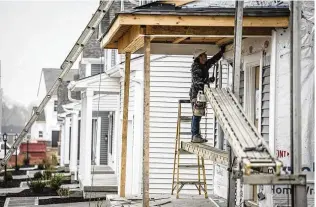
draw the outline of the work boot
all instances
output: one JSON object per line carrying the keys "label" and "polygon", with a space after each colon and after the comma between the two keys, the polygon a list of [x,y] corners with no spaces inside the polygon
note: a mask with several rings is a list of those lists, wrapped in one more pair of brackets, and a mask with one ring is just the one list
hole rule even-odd
{"label": "work boot", "polygon": [[200,134],[196,134],[198,135],[194,135],[191,141],[193,143],[204,143],[205,142],[205,138],[204,140]]}

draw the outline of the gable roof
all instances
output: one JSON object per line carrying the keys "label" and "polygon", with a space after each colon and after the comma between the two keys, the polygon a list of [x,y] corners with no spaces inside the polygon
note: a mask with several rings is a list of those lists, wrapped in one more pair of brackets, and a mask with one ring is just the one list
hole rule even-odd
{"label": "gable roof", "polygon": [[[36,121],[46,121],[46,119],[44,109],[41,114],[39,116]],[[33,109],[32,114],[35,113],[38,107],[35,107],[34,105]]]}
{"label": "gable roof", "polygon": [[[52,87],[54,83],[57,79],[62,71],[61,69],[51,68],[43,68],[42,70],[42,74],[44,79],[46,88],[46,92],[48,92]],[[71,81],[76,79],[75,75],[76,76],[78,76],[78,69],[71,69],[67,74],[63,80],[66,81]],[[57,90],[56,90],[53,95],[55,95],[57,94]]]}

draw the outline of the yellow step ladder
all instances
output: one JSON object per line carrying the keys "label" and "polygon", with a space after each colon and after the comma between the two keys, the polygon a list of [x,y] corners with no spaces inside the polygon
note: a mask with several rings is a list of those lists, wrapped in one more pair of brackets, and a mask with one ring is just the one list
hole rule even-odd
{"label": "yellow step ladder", "polygon": [[[208,198],[206,178],[204,159],[203,157],[197,156],[197,165],[189,164],[180,164],[180,154],[184,153],[188,154],[189,153],[181,149],[181,135],[191,135],[191,133],[183,132],[181,132],[181,122],[191,122],[192,118],[193,117],[187,116],[182,116],[182,104],[191,104],[190,100],[179,100],[178,109],[177,125],[176,134],[175,147],[174,160],[173,173],[172,186],[172,190],[171,194],[173,195],[175,190],[176,190],[176,198],[179,198],[179,194],[182,189],[185,185],[194,185],[196,186],[200,196],[202,191],[204,192],[205,196],[205,198]],[[180,167],[181,169],[190,168],[197,168],[197,180],[195,181],[184,180],[180,180]],[[201,181],[201,171],[202,169],[203,177],[203,181]]]}

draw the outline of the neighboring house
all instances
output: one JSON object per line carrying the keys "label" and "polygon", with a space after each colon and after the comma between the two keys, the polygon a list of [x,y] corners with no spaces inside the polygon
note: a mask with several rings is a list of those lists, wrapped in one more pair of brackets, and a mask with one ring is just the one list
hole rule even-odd
{"label": "neighboring house", "polygon": [[[3,133],[7,133],[7,141],[8,139],[7,143],[11,145],[12,144],[13,144],[16,137],[16,136],[20,134],[24,127],[25,126],[18,126],[11,125],[7,126],[3,126],[1,127],[2,133],[0,139],[2,143],[3,137]],[[26,135],[29,136],[30,136],[30,134]]]}
{"label": "neighboring house", "polygon": [[[46,123],[45,110],[44,110],[37,119],[34,123],[31,128],[31,139],[33,140],[37,140],[41,141],[45,140],[46,141],[44,138],[44,133],[46,133]],[[32,115],[36,112],[37,108],[38,107],[33,107],[32,111]]]}
{"label": "neighboring house", "polygon": [[[79,80],[69,83],[67,87],[77,93],[76,97],[71,96],[71,101],[68,100],[61,105],[63,109],[59,115],[61,127],[64,131],[61,135],[61,165],[68,165],[72,154],[68,152],[73,149],[73,141],[78,147],[78,153],[75,151],[75,163],[70,164],[70,170],[77,175],[77,163],[80,159],[81,172],[84,165],[82,162],[83,158],[89,159],[93,166],[105,166],[114,167],[113,162],[109,163],[109,152],[112,153],[113,147],[112,137],[116,136],[115,124],[119,113],[118,109],[120,88],[119,79],[120,75],[118,70],[113,70],[114,74],[113,78],[106,74],[104,74],[105,68],[113,66],[120,62],[117,50],[105,51],[100,48],[99,37],[107,28],[117,12],[137,6],[128,1],[122,2],[118,1],[114,1],[111,6],[110,12],[106,15],[88,43],[83,51],[79,65]],[[88,186],[92,184],[86,179],[84,181],[83,173],[79,173],[79,179],[84,186]],[[84,148],[87,145],[93,145],[87,154]],[[76,133],[77,141],[72,140]],[[87,101],[93,104],[86,106]],[[80,139],[87,136],[89,136],[89,139]],[[79,129],[74,131],[74,125]],[[82,123],[83,116],[85,122]],[[99,84],[101,79],[102,84]],[[81,98],[78,94],[81,94]]]}
{"label": "neighboring house", "polygon": [[[58,106],[57,91],[55,91],[46,106],[40,118],[42,119],[36,121],[31,130],[32,132],[32,139],[41,140],[47,142],[49,147],[57,148],[58,146],[60,127],[57,121],[57,112]],[[43,68],[41,73],[37,96],[38,100],[42,100],[51,88],[57,79],[61,72],[61,70],[59,69],[47,68]],[[78,69],[71,69],[63,80],[66,81],[73,81],[78,73]],[[44,126],[44,122],[42,118],[46,117],[45,118],[45,128]],[[43,129],[42,133],[39,129]]]}
{"label": "neighboring house", "polygon": [[[68,109],[63,113],[64,123],[62,144],[65,148],[63,162],[70,162],[70,170],[79,174],[80,187],[90,186],[93,175],[90,169],[95,165],[102,165],[101,160],[114,170],[118,185],[120,180],[120,172],[123,98],[124,94],[124,58],[117,54],[117,50],[106,49],[103,57],[97,55],[90,58],[86,56],[82,58],[80,69],[80,80],[72,82],[67,86],[70,91],[81,91],[81,100],[75,100],[63,106]],[[240,76],[240,101],[246,113],[256,126],[273,151],[280,155],[279,151],[289,150],[290,103],[289,66],[289,29],[277,28],[271,30],[271,34],[264,37],[253,37],[243,39],[242,48],[243,67]],[[181,44],[180,48],[174,45],[173,52],[181,55],[151,55],[150,122],[150,193],[162,194],[171,192],[172,174],[178,105],[178,99],[188,99],[188,94],[191,82],[190,68],[192,63],[192,58],[187,49],[193,50],[197,47],[204,47],[212,56],[218,49],[214,50],[214,45],[197,45]],[[143,65],[144,60],[142,55],[132,55],[131,66],[131,79],[129,91],[128,139],[127,158],[126,194],[140,194],[142,187],[142,154],[143,132]],[[302,16],[302,20],[305,26],[302,30],[303,39],[302,56],[302,78],[306,84],[302,86],[302,126],[306,130],[302,130],[304,154],[302,164],[312,171],[314,163],[313,146],[314,129],[310,126],[315,123],[314,117],[309,117],[308,113],[313,114],[314,96],[314,80],[312,75],[314,71],[313,46],[313,24]],[[223,168],[223,166],[213,166],[212,162],[207,162],[206,173],[209,192],[225,197],[226,184],[212,180],[216,174],[215,167]],[[232,63],[233,55],[231,40],[226,47],[226,52],[220,64],[224,66],[222,71],[223,87],[231,87],[232,81],[232,68],[228,65]],[[204,118],[201,123],[202,134],[206,135],[211,144],[217,137],[218,128],[212,110],[208,109],[207,124]],[[196,180],[196,171],[188,170],[181,170],[183,176],[187,179]],[[141,14],[151,14],[151,9],[139,9],[130,11],[125,9],[124,13]],[[186,164],[196,163],[196,155],[189,155],[184,159]],[[206,3],[202,4],[189,4],[183,14],[198,5],[201,12]],[[197,194],[195,187],[186,187],[181,193]],[[285,166],[289,166],[289,157],[279,156]],[[183,110],[188,117],[191,113],[191,107],[187,106]],[[304,4],[303,11],[312,16],[308,11],[312,6]],[[183,125],[184,132],[190,132],[190,124]],[[262,189],[266,195],[271,194],[271,188]],[[99,74],[103,69],[92,64],[104,64],[104,72]],[[109,27],[104,19],[101,29]],[[264,201],[262,206],[272,206]],[[222,12],[221,8],[217,8],[218,15]],[[189,135],[182,140],[189,141]],[[158,14],[155,8],[153,15]],[[78,159],[80,164],[77,170]],[[278,197],[284,198],[285,194]]]}

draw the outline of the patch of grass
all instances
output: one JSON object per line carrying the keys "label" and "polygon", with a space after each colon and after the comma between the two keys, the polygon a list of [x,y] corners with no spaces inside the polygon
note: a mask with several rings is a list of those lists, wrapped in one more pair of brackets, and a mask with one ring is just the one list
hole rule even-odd
{"label": "patch of grass", "polygon": [[61,174],[57,174],[53,176],[50,182],[50,187],[54,190],[58,190],[62,184],[63,179],[64,181],[64,176]]}

